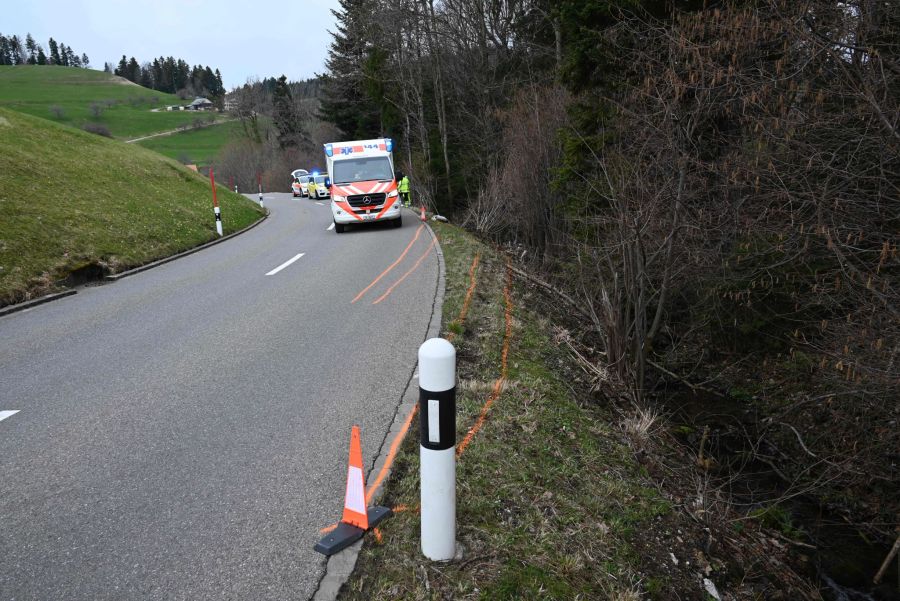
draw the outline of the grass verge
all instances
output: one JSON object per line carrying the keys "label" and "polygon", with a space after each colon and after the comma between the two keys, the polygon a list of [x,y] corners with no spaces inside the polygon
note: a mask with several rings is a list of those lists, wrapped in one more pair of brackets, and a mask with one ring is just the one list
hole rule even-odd
{"label": "grass verge", "polygon": [[[18,302],[52,291],[63,280],[120,271],[189,249],[216,237],[209,180],[149,150],[89,134],[34,117],[0,108],[0,305]],[[218,193],[225,233],[236,231],[261,218],[262,212],[256,204],[219,186]]]}
{"label": "grass verge", "polygon": [[[458,540],[463,548],[463,559],[444,563],[426,562],[419,549],[419,516],[418,419],[414,421],[397,458],[381,504],[405,509],[383,524],[378,535],[369,534],[355,572],[342,591],[342,599],[636,599],[644,595],[667,600],[678,589],[682,598],[703,598],[693,573],[689,583],[672,572],[676,567],[663,552],[661,560],[641,546],[647,534],[660,529],[678,530],[672,504],[652,483],[612,411],[586,400],[568,369],[569,359],[553,338],[553,325],[534,307],[533,291],[514,286],[511,292],[512,309],[507,379],[481,426],[457,461]],[[460,229],[449,225],[435,224],[447,263],[447,287],[443,310],[444,336],[451,334],[458,353],[457,437],[460,441],[478,419],[501,373],[503,343],[507,332],[504,288],[507,281],[504,259]],[[471,265],[476,254],[481,256],[475,273],[478,281],[464,323],[459,319],[469,287]]]}
{"label": "grass verge", "polygon": [[355,571],[341,592],[341,599],[454,599],[511,600],[515,599],[702,600],[822,599],[815,587],[788,564],[790,541],[755,522],[737,520],[693,456],[668,433],[669,425],[655,411],[618,407],[592,390],[596,373],[581,368],[571,352],[571,314],[543,289],[510,278],[504,257],[456,226],[435,223],[446,262],[446,292],[443,308],[443,336],[452,340],[457,350],[457,441],[469,439],[467,446],[458,443],[457,486],[457,537],[463,558],[447,562],[428,562],[420,552],[418,418],[414,420],[397,456],[380,504],[395,508],[395,516],[367,535]]}

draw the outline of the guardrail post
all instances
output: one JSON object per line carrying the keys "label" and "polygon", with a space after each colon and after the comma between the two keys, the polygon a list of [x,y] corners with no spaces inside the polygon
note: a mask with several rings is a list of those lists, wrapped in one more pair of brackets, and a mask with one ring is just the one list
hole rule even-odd
{"label": "guardrail post", "polygon": [[456,551],[456,404],[455,400],[456,368],[455,349],[451,343],[441,338],[432,338],[423,343],[418,350],[419,371],[421,523],[421,549],[426,558],[433,560],[449,560],[454,558]]}
{"label": "guardrail post", "polygon": [[261,181],[261,175],[257,173],[259,197],[259,203],[260,207],[263,207],[264,205],[263,195]]}

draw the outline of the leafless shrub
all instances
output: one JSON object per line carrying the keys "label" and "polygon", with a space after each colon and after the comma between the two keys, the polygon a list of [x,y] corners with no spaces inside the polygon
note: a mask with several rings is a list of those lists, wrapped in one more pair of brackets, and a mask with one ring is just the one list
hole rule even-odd
{"label": "leafless shrub", "polygon": [[551,170],[560,160],[560,148],[555,139],[556,133],[566,122],[567,93],[559,87],[532,87],[521,90],[510,107],[499,115],[504,130],[497,146],[504,149],[499,164],[490,165],[488,174],[468,210],[464,222],[477,231],[527,247],[532,254],[540,257],[560,242],[558,213],[555,209],[559,195],[551,186]]}
{"label": "leafless shrub", "polygon": [[57,119],[61,119],[64,118],[65,114],[63,107],[56,105],[51,105],[49,108],[50,113]]}
{"label": "leafless shrub", "polygon": [[94,102],[90,103],[89,107],[89,111],[92,117],[96,119],[100,118],[104,110],[104,106],[99,102]]}
{"label": "leafless shrub", "polygon": [[87,132],[105,137],[112,138],[112,135],[107,126],[97,123],[88,122],[83,125],[82,129]]}
{"label": "leafless shrub", "polygon": [[900,148],[896,117],[900,112],[900,40],[879,3],[849,3],[847,11],[827,2],[796,3],[775,0],[750,8],[737,4],[691,13],[679,13],[665,23],[642,14],[626,16],[605,37],[621,53],[619,69],[630,74],[630,85],[604,99],[616,108],[615,135],[600,146],[584,140],[583,149],[593,160],[582,174],[592,197],[565,227],[579,268],[576,283],[605,343],[611,367],[639,404],[646,395],[650,360],[692,361],[687,349],[705,348],[722,356],[756,354],[755,371],[770,374],[773,383],[754,382],[761,398],[782,406],[777,425],[762,432],[779,449],[780,465],[789,480],[802,476],[807,484],[839,481],[865,489],[873,483],[896,483],[900,431],[895,426],[900,388],[900,257],[898,251]]}

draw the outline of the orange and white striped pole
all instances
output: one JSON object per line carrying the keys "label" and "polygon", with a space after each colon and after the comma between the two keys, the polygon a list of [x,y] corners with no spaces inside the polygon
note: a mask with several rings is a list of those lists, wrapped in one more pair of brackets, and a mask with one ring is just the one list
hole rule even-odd
{"label": "orange and white striped pole", "polygon": [[441,338],[433,338],[424,342],[418,350],[419,374],[420,454],[421,550],[428,559],[437,561],[454,559],[456,551],[456,407],[455,393],[456,379],[456,350],[449,341]]}
{"label": "orange and white striped pole", "polygon": [[220,237],[223,235],[223,229],[221,219],[220,209],[217,201],[215,181],[214,178],[213,168],[210,166],[210,178],[212,189],[213,199],[215,218],[216,228],[217,232]]}

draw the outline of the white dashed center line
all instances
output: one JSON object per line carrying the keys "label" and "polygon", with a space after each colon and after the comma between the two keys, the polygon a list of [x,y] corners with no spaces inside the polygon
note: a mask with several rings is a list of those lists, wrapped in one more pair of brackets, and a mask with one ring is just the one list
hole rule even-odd
{"label": "white dashed center line", "polygon": [[332,224],[330,224],[326,231],[334,230],[335,224],[333,221]]}
{"label": "white dashed center line", "polygon": [[279,266],[265,274],[269,276],[276,274],[280,271],[289,266],[301,258],[306,253],[300,253],[295,256]]}
{"label": "white dashed center line", "polygon": [[1,411],[0,412],[0,421],[2,421],[7,418],[19,412],[19,410],[3,410]]}

